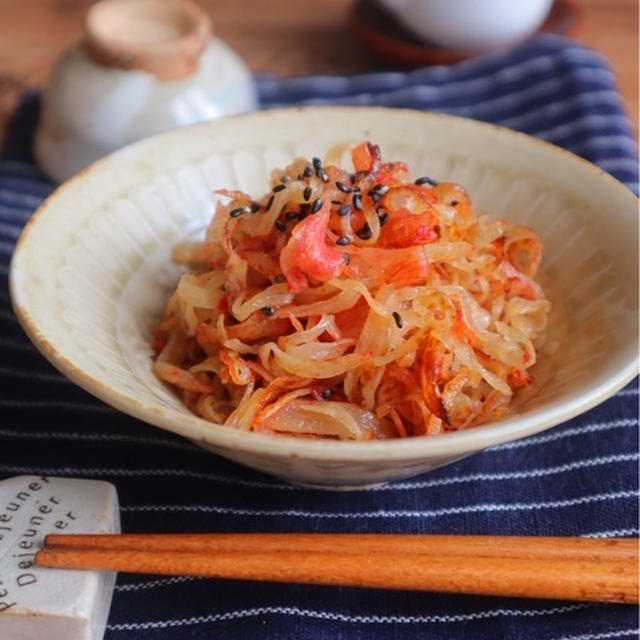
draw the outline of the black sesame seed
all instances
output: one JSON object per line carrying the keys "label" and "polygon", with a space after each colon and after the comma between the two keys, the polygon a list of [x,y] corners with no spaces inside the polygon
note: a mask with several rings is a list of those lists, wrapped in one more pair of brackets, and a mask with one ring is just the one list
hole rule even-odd
{"label": "black sesame seed", "polygon": [[352,190],[355,193],[359,193],[361,192],[361,188],[357,185],[353,187]]}
{"label": "black sesame seed", "polygon": [[308,178],[312,176],[313,174],[313,170],[310,166],[306,166],[302,173],[302,174],[304,178]]}
{"label": "black sesame seed", "polygon": [[342,204],[342,200],[331,200],[331,203],[335,205],[340,205]]}
{"label": "black sesame seed", "polygon": [[278,219],[279,220],[276,220],[274,224],[277,230],[282,232],[286,230],[286,224],[282,221]]}
{"label": "black sesame seed", "polygon": [[274,195],[271,195],[266,204],[265,205],[265,210],[268,211],[271,207],[273,205],[274,199]]}
{"label": "black sesame seed", "polygon": [[298,212],[290,211],[284,214],[285,219],[288,220],[292,220],[297,218],[298,216]]}
{"label": "black sesame seed", "polygon": [[343,253],[342,256],[342,258],[345,264],[350,264],[351,259],[349,254],[345,253]]}
{"label": "black sesame seed", "polygon": [[230,217],[235,218],[241,215],[245,212],[245,208],[243,207],[238,207],[240,208],[235,208],[230,211],[229,214]]}
{"label": "black sesame seed", "polygon": [[389,215],[385,210],[380,208],[377,211],[380,227],[387,223],[388,219],[389,219]]}
{"label": "black sesame seed", "polygon": [[454,207],[458,205],[459,203],[459,201],[457,200],[452,200],[450,204]]}
{"label": "black sesame seed", "polygon": [[349,178],[352,185],[355,184],[355,174],[349,174]]}
{"label": "black sesame seed", "polygon": [[280,273],[274,277],[274,282],[277,283],[282,283],[286,281],[284,274]]}
{"label": "black sesame seed", "polygon": [[321,159],[317,157],[313,157],[312,160],[312,164],[315,166],[313,167],[317,167],[321,166]]}
{"label": "black sesame seed", "polygon": [[356,233],[357,236],[364,240],[367,240],[371,238],[372,234],[371,228],[370,227],[368,223],[365,223]]}
{"label": "black sesame seed", "polygon": [[351,192],[351,188],[343,183],[339,181],[336,181],[336,187],[341,191],[345,193],[347,193]]}
{"label": "black sesame seed", "polygon": [[386,185],[382,183],[377,183],[379,184],[374,185],[372,189],[372,191],[373,191],[381,195],[384,195],[388,190],[389,192],[389,187]]}
{"label": "black sesame seed", "polygon": [[265,316],[272,316],[275,312],[274,308],[269,306],[266,306],[262,308],[262,311]]}
{"label": "black sesame seed", "polygon": [[418,185],[428,184],[432,186],[438,185],[438,181],[435,180],[427,176],[424,176],[419,178],[415,180],[415,184]]}
{"label": "black sesame seed", "polygon": [[351,210],[352,206],[350,203],[348,203],[341,206],[338,210],[338,214],[341,216],[345,216],[349,214]]}
{"label": "black sesame seed", "polygon": [[252,201],[250,205],[250,209],[252,213],[255,213],[259,211],[261,207],[260,203],[253,201]]}
{"label": "black sesame seed", "polygon": [[336,240],[336,244],[341,246],[345,246],[351,243],[351,239],[347,236],[341,236]]}
{"label": "black sesame seed", "polygon": [[309,203],[304,203],[300,205],[300,213],[305,215],[308,214],[311,206]]}
{"label": "black sesame seed", "polygon": [[318,177],[323,181],[321,182],[328,183],[329,181],[329,177],[327,173],[324,169],[325,168],[321,168],[316,171],[317,178]]}
{"label": "black sesame seed", "polygon": [[379,193],[372,190],[368,192],[368,194],[371,198],[376,203],[380,201],[383,195]]}
{"label": "black sesame seed", "polygon": [[285,189],[287,187],[283,184],[279,184],[275,186],[274,186],[272,190],[275,193],[277,193]]}
{"label": "black sesame seed", "polygon": [[403,321],[401,315],[396,311],[394,311],[392,315],[393,315],[394,320],[398,328],[402,328],[403,326]]}
{"label": "black sesame seed", "polygon": [[304,188],[303,195],[304,199],[308,201],[310,198],[312,194],[312,190],[311,186],[308,186]]}
{"label": "black sesame seed", "polygon": [[331,398],[332,394],[332,390],[329,388],[327,388],[322,391],[321,396],[323,399],[327,399]]}
{"label": "black sesame seed", "polygon": [[360,194],[356,193],[353,197],[352,201],[353,203],[353,207],[357,210],[362,210],[362,199]]}
{"label": "black sesame seed", "polygon": [[308,213],[307,212],[303,212],[301,211],[298,215],[297,217],[299,221],[301,221],[305,219],[308,215]]}
{"label": "black sesame seed", "polygon": [[285,174],[286,175],[281,176],[280,181],[282,183],[287,183],[291,181],[291,177]]}
{"label": "black sesame seed", "polygon": [[321,198],[317,198],[312,202],[310,213],[314,214],[318,212],[323,205],[323,201]]}
{"label": "black sesame seed", "polygon": [[297,175],[297,180],[299,181],[304,179],[305,177],[304,172],[303,174],[302,172]]}

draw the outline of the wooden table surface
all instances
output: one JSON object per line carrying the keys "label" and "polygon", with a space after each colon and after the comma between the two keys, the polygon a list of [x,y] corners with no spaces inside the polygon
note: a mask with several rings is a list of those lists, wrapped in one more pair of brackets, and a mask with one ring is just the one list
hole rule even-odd
{"label": "wooden table surface", "polygon": [[[240,54],[253,70],[283,75],[314,73],[333,73],[342,74],[375,70],[381,65],[352,38],[347,26],[347,16],[353,0],[198,0],[212,15],[215,32]],[[53,63],[63,50],[80,37],[84,14],[91,3],[86,0],[0,0],[0,138],[21,89],[28,87],[41,87],[45,83]],[[620,88],[637,133],[638,130],[638,0],[573,0],[582,10],[581,40],[607,55],[618,76]]]}

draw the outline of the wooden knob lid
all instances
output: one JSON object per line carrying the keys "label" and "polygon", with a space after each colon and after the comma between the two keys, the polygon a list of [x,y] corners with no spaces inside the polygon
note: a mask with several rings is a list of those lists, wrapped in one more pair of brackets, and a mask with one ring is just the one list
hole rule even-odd
{"label": "wooden knob lid", "polygon": [[197,5],[189,0],[101,0],[90,8],[86,18],[84,47],[91,58],[99,64],[122,69],[135,69],[147,71],[162,79],[171,79],[190,74],[197,69],[199,56],[206,45],[211,31],[210,21],[206,13]]}

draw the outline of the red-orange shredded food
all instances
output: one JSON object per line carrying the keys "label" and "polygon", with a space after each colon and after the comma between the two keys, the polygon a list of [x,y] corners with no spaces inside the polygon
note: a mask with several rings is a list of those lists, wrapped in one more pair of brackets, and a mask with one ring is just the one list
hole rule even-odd
{"label": "red-orange shredded food", "polygon": [[541,258],[541,239],[529,228],[475,214],[466,191],[455,183],[438,183],[426,177],[410,181],[404,162],[383,163],[378,147],[366,141],[352,148],[352,172],[330,161],[296,159],[287,168],[271,172],[271,191],[256,202],[243,192],[220,190],[221,199],[203,242],[180,245],[174,256],[193,270],[182,276],[154,333],[157,356],[153,367],[157,376],[177,388],[188,408],[205,419],[245,430],[356,440],[436,434],[445,430],[465,428],[505,415],[516,390],[531,383],[536,356],[533,341],[545,327],[550,305],[534,278]]}

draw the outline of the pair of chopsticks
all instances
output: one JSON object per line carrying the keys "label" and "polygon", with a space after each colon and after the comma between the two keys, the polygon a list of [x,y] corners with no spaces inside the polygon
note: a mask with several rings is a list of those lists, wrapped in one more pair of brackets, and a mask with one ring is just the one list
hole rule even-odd
{"label": "pair of chopsticks", "polygon": [[43,549],[37,553],[36,563],[41,566],[239,579],[435,591],[476,594],[634,603],[638,603],[638,538],[595,539],[568,537],[472,536],[456,535],[235,533],[195,534],[146,534],[48,535]]}

